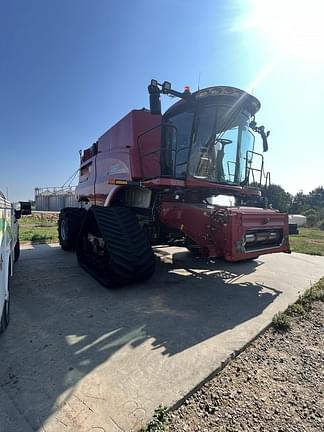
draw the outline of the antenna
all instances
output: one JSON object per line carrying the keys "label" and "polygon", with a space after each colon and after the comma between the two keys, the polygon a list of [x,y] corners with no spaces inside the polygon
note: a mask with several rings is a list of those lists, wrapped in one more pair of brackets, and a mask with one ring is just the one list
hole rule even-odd
{"label": "antenna", "polygon": [[200,83],[201,73],[199,70],[198,79],[198,92],[200,89]]}

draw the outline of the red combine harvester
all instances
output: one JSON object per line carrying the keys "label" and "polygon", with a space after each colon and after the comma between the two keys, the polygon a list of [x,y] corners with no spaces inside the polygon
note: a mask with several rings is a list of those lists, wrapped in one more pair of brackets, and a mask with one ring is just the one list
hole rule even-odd
{"label": "red combine harvester", "polygon": [[[81,155],[80,178],[75,192],[82,208],[63,208],[59,218],[59,238],[62,249],[69,250],[76,249],[79,264],[106,286],[122,285],[147,279],[154,273],[155,261],[152,246],[161,244],[183,246],[197,255],[204,257],[222,257],[228,261],[240,261],[255,258],[262,254],[281,252],[290,252],[288,238],[288,216],[268,207],[257,186],[263,182],[268,183],[270,178],[264,171],[262,154],[254,152],[255,134],[261,135],[264,152],[268,149],[267,134],[262,126],[257,126],[255,115],[261,103],[254,97],[239,89],[221,86],[207,88],[191,93],[187,86],[183,92],[174,91],[169,82],[159,83],[153,79],[148,88],[150,96],[150,109],[133,110],[104,134]],[[181,98],[162,115],[160,98],[161,94]]]}

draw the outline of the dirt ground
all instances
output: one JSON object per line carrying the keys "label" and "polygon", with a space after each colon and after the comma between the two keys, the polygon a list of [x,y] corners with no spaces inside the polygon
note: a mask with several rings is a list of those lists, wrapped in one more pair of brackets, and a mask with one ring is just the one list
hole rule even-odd
{"label": "dirt ground", "polygon": [[171,422],[167,430],[171,432],[180,431],[194,432],[227,431],[268,431],[275,432],[324,431],[324,302],[315,302],[311,313],[304,316],[294,318],[291,331],[284,333],[276,333],[271,328],[255,341],[212,380],[189,398],[175,411],[171,414]]}

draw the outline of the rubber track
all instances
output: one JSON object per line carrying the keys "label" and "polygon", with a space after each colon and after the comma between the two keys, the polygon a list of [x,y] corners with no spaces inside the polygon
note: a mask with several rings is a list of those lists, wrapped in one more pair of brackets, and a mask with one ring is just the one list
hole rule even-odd
{"label": "rubber track", "polygon": [[105,242],[105,246],[109,256],[109,280],[99,280],[105,285],[123,285],[148,279],[154,273],[155,265],[155,258],[150,244],[134,213],[130,209],[122,207],[110,207],[92,206],[89,212],[92,212],[95,218],[102,236]]}

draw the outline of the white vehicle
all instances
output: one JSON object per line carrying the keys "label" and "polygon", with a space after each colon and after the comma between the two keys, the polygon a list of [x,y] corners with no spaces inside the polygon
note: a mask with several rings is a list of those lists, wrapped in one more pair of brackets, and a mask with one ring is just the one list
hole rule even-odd
{"label": "white vehicle", "polygon": [[30,203],[22,203],[15,209],[14,207],[5,197],[0,190],[0,333],[2,333],[8,326],[10,318],[10,279],[13,273],[13,268],[14,262],[18,260],[20,251],[19,244],[19,237],[18,220],[22,214],[30,214]]}
{"label": "white vehicle", "polygon": [[297,214],[298,215],[288,215],[289,220],[289,224],[295,224],[299,227],[301,227],[305,225],[306,223],[306,216]]}

